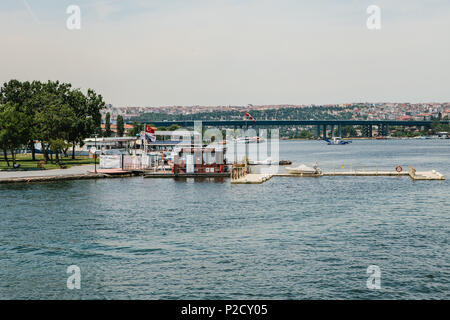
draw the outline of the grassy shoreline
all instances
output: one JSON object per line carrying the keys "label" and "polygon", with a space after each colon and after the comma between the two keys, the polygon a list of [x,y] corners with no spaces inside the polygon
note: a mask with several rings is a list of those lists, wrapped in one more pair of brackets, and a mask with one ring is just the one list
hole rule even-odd
{"label": "grassy shoreline", "polygon": [[[5,157],[0,157],[0,171],[7,171],[12,170],[16,171],[23,170],[25,171],[30,170],[39,170],[39,163],[44,160],[44,156],[40,154],[36,154],[36,159],[37,160],[33,161],[31,155],[27,154],[23,155],[16,155],[16,163],[21,166],[17,169],[13,168],[13,164],[11,156],[8,159],[10,164],[9,168],[4,158]],[[94,159],[90,158],[86,156],[77,156],[75,160],[70,157],[61,157],[60,162],[67,168],[74,166],[85,165],[90,164],[94,164]],[[43,170],[56,169],[61,169],[60,165],[55,160],[51,161],[50,160],[47,164],[43,164]]]}

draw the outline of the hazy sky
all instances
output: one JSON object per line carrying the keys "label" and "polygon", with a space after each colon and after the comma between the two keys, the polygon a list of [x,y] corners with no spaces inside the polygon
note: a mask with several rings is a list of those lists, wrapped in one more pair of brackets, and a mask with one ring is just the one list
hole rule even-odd
{"label": "hazy sky", "polygon": [[[69,82],[83,89],[90,87],[102,94],[107,102],[122,106],[284,104],[337,103],[367,101],[400,101],[405,102],[450,101],[450,0],[321,0],[317,1],[287,0],[183,0],[109,0],[0,0],[0,83],[14,78],[21,80],[59,80]],[[71,31],[66,28],[66,8],[70,5],[79,5],[81,9],[81,30]],[[381,8],[381,30],[367,30],[367,7],[374,4]]]}

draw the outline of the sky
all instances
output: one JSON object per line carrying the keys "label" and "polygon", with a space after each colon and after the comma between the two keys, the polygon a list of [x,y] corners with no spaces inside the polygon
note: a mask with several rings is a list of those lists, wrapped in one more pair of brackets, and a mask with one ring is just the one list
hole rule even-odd
{"label": "sky", "polygon": [[[274,104],[323,104],[361,102],[450,102],[450,0],[323,0],[313,1],[291,0],[66,0],[0,0],[0,83],[11,80],[58,80],[72,83],[75,87],[83,89],[91,88],[103,95],[107,103],[119,106],[221,105]],[[81,10],[81,30],[69,30],[65,24],[70,15],[65,12],[69,5],[78,5]],[[365,24],[370,15],[365,11],[369,5],[377,5],[381,10],[381,30],[369,30]]]}

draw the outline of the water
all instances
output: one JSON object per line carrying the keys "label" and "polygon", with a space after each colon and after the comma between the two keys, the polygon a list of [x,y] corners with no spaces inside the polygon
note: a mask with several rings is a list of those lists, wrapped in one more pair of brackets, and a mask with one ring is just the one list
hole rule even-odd
{"label": "water", "polygon": [[[153,179],[132,178],[7,185],[0,185],[0,298],[5,299],[233,299],[448,299],[450,274],[448,253],[450,205],[450,181],[412,181],[407,177],[368,177],[274,178],[261,185],[230,185],[229,181]],[[436,169],[450,179],[450,140],[398,140],[394,141],[358,141],[346,146],[328,146],[321,142],[283,141],[280,146],[281,158],[311,165],[316,159],[324,169],[354,166],[392,169],[400,163],[406,170],[408,163],[420,170]],[[368,265],[378,265],[381,270],[381,290],[369,290],[366,286]],[[69,290],[66,286],[68,265],[81,267],[81,290]]]}

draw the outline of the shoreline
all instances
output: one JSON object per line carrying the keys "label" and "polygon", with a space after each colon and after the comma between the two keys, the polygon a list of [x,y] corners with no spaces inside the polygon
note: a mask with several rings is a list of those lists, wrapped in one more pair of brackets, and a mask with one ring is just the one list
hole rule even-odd
{"label": "shoreline", "polygon": [[110,178],[115,178],[130,177],[137,176],[136,174],[130,173],[119,175],[111,175],[100,173],[94,174],[96,173],[89,173],[87,174],[74,174],[64,175],[46,176],[30,177],[26,177],[10,178],[0,179],[0,184],[26,183],[43,182],[61,181],[78,180],[103,179]]}
{"label": "shoreline", "polygon": [[76,166],[66,169],[59,169],[24,171],[0,171],[0,184],[24,183],[41,182],[61,181],[70,180],[77,180],[98,179],[122,177],[131,176],[136,175],[132,172],[124,172],[123,174],[117,175],[109,174],[101,172],[94,173],[94,166],[90,165],[79,165],[81,166]]}
{"label": "shoreline", "polygon": [[[344,137],[346,138],[342,138],[342,140],[449,140],[449,138],[444,139],[440,138],[432,138],[428,139],[413,137],[393,137],[385,138],[381,139],[376,137]],[[317,139],[319,138],[310,138],[312,139],[306,138],[280,138],[281,141],[323,141],[323,138]]]}

